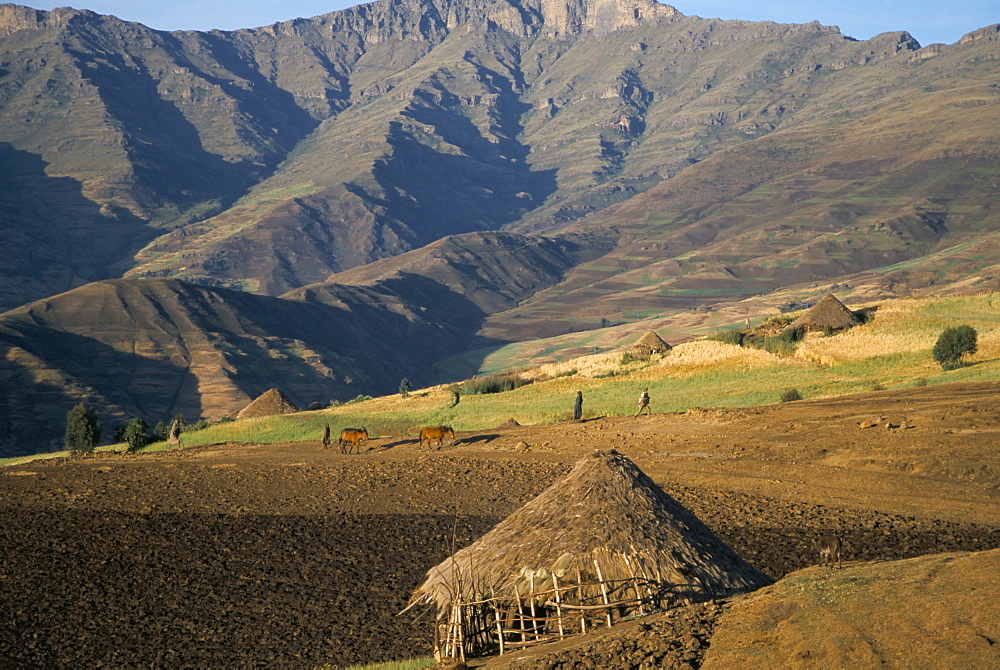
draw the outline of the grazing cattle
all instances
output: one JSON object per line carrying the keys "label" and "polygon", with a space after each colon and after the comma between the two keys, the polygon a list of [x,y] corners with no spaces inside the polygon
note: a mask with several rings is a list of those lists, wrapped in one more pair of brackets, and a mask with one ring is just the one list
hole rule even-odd
{"label": "grazing cattle", "polygon": [[358,454],[360,452],[360,442],[370,439],[366,428],[344,428],[341,432],[338,442],[342,453],[351,453],[352,448],[356,448]]}
{"label": "grazing cattle", "polygon": [[453,441],[455,437],[453,429],[448,426],[428,426],[420,430],[419,445],[422,449],[425,439],[429,447],[436,439],[439,450],[443,445],[444,436],[450,437]]}
{"label": "grazing cattle", "polygon": [[816,548],[819,554],[819,564],[822,565],[826,564],[840,566],[842,543],[838,536],[824,536],[817,541]]}

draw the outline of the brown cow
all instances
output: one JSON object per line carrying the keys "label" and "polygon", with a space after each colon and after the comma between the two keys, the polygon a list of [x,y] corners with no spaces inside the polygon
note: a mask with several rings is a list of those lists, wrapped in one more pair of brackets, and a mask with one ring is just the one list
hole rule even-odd
{"label": "brown cow", "polygon": [[841,554],[842,544],[840,539],[836,536],[829,535],[820,538],[816,544],[816,548],[819,554],[819,564],[839,567],[841,562]]}
{"label": "brown cow", "polygon": [[361,428],[346,428],[342,430],[338,441],[342,453],[351,453],[352,448],[356,448],[358,454],[360,451],[360,442],[370,439],[366,428]]}
{"label": "brown cow", "polygon": [[444,436],[450,437],[453,441],[455,437],[453,429],[449,426],[431,426],[422,428],[420,432],[419,443],[421,449],[426,439],[429,447],[435,439],[438,443],[438,449],[442,448]]}

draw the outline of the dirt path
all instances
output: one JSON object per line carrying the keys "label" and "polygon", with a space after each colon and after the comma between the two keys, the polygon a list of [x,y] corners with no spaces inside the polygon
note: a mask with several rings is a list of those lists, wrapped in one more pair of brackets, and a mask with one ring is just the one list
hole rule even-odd
{"label": "dirt path", "polygon": [[1000,455],[995,447],[1000,426],[1000,384],[929,388],[739,410],[702,410],[640,418],[598,418],[582,422],[459,434],[455,445],[424,453],[410,440],[375,439],[370,452],[349,457],[311,442],[279,445],[219,445],[167,453],[34,462],[0,471],[0,616],[0,665],[31,666],[129,665],[226,667],[255,665],[296,667],[400,658],[427,653],[431,640],[428,622],[397,614],[427,569],[532,498],[592,448],[616,448],[625,453],[750,561],[777,577],[813,564],[811,544],[816,535],[834,528],[845,538],[847,558],[854,561],[897,559],[938,552],[1000,548]]}

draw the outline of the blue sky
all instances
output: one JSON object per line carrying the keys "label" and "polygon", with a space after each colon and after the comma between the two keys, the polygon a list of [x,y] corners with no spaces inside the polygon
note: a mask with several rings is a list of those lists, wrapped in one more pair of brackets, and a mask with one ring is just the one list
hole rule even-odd
{"label": "blue sky", "polygon": [[[670,3],[684,14],[727,19],[766,20],[787,23],[805,23],[816,19],[826,25],[838,25],[844,34],[860,39],[867,39],[883,31],[908,30],[923,46],[935,42],[953,43],[967,32],[1000,21],[1000,0],[758,0],[677,0]],[[162,30],[189,29],[207,30],[212,28],[231,29],[261,26],[298,17],[310,17],[361,3],[344,0],[283,0],[279,2],[249,2],[241,0],[72,0],[52,3],[23,0],[17,3],[43,9],[69,5],[115,16]]]}

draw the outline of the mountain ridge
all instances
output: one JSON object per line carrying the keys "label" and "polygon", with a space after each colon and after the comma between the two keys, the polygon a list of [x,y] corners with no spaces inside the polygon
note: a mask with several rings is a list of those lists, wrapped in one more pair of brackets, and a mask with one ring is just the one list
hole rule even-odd
{"label": "mountain ridge", "polygon": [[[226,416],[293,368],[291,393],[300,404],[393,390],[402,375],[423,382],[442,358],[529,339],[657,319],[673,341],[694,335],[716,319],[764,313],[833,288],[855,299],[1000,287],[995,251],[998,244],[1000,24],[973,31],[954,44],[922,46],[904,31],[857,41],[828,26],[703,19],[648,0],[496,0],[383,0],[319,16],[230,32],[160,31],[82,10],[40,11],[0,4],[0,309],[7,363],[1,424],[21,437],[42,426],[50,441],[70,404],[93,395],[107,416],[159,415]],[[150,317],[161,312],[190,326],[186,337]],[[77,348],[116,372],[66,358]],[[107,315],[87,314],[89,300],[109,305]],[[132,368],[156,370],[131,384]],[[34,389],[21,400],[14,379]]]}

